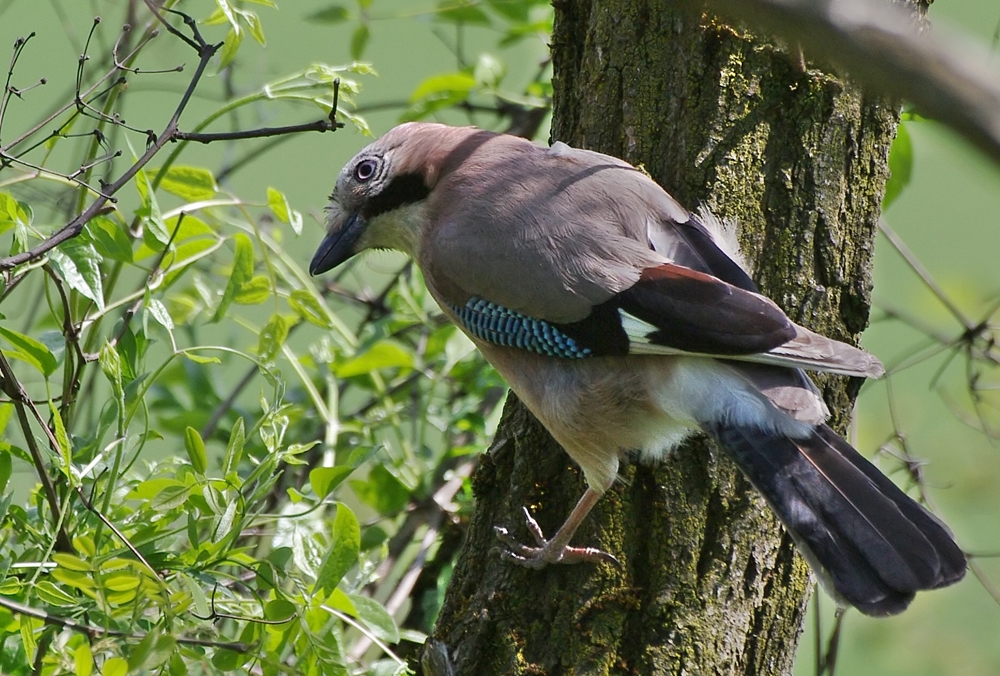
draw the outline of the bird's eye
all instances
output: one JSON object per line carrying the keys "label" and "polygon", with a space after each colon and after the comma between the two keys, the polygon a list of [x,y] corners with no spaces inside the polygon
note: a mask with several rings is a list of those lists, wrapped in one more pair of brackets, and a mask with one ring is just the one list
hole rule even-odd
{"label": "bird's eye", "polygon": [[367,159],[358,163],[354,171],[354,175],[355,179],[361,182],[365,182],[371,179],[376,174],[377,162],[372,159]]}

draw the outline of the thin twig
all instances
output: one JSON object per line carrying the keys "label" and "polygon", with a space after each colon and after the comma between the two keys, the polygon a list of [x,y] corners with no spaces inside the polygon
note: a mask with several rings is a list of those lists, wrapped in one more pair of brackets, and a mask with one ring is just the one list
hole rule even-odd
{"label": "thin twig", "polygon": [[937,283],[915,255],[893,229],[883,219],[879,219],[878,228],[921,280],[935,296],[963,326],[967,331],[976,328],[971,323]]}
{"label": "thin twig", "polygon": [[162,576],[145,558],[141,553],[129,540],[102,512],[98,510],[86,496],[79,486],[75,490],[77,495],[87,509],[101,520],[119,539],[122,543],[150,572],[155,577],[162,580]]}
{"label": "thin twig", "polygon": [[[0,374],[2,378],[0,385],[14,405],[25,440],[48,503],[53,513],[53,521],[58,524],[62,522],[60,505],[54,484],[48,475],[46,465],[35,439],[25,408],[26,403],[38,414],[30,399],[17,378],[5,355],[0,351]],[[69,552],[73,551],[72,542],[61,525],[56,534],[59,550]],[[51,438],[51,432],[43,421],[43,426]]]}
{"label": "thin twig", "polygon": [[[93,637],[108,637],[123,638],[140,641],[148,635],[142,632],[131,633],[78,622],[68,618],[60,617],[14,601],[6,597],[0,596],[0,606],[16,614],[40,619],[46,624],[64,628]],[[241,642],[224,642],[178,636],[176,640],[179,644],[187,645],[228,649],[240,653],[246,653],[251,650],[251,646]]]}
{"label": "thin twig", "polygon": [[210,44],[202,40],[193,21],[185,15],[185,21],[190,26],[199,40],[200,44],[189,39],[185,41],[197,48],[199,55],[199,62],[195,72],[173,114],[161,134],[147,148],[144,154],[115,181],[107,186],[88,208],[54,234],[32,249],[17,255],[0,259],[0,271],[5,271],[22,264],[37,259],[64,242],[77,236],[82,230],[83,226],[98,214],[108,200],[114,200],[113,195],[131,180],[172,138],[177,131],[180,117],[187,106],[211,59],[223,43]]}
{"label": "thin twig", "polygon": [[172,136],[171,141],[190,141],[204,143],[209,143],[217,141],[240,140],[314,131],[320,132],[333,131],[343,127],[344,123],[331,121],[328,117],[314,122],[278,127],[264,127],[256,129],[227,132],[205,133],[185,132],[177,131]]}

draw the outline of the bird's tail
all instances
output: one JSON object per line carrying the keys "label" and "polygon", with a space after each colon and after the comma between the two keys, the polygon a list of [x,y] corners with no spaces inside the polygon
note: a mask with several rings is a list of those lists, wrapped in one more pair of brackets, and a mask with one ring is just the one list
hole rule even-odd
{"label": "bird's tail", "polygon": [[762,493],[826,587],[837,600],[851,604],[867,615],[892,615],[905,609],[917,591],[942,587],[962,579],[966,566],[965,556],[945,526],[901,490],[826,425],[819,425],[808,438],[792,439],[773,432],[715,424],[707,430],[718,439],[751,482]]}

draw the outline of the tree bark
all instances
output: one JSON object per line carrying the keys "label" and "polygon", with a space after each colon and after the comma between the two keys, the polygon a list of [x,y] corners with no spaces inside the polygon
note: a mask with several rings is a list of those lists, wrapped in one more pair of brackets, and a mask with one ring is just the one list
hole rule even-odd
{"label": "tree bark", "polygon": [[[528,541],[520,507],[527,506],[548,535],[554,533],[585,488],[581,473],[512,395],[496,439],[473,479],[478,503],[435,630],[438,647],[446,649],[455,674],[790,674],[811,583],[809,572],[766,505],[725,456],[704,439],[693,440],[656,468],[627,463],[617,484],[600,502],[576,536],[574,544],[597,546],[616,555],[623,565],[552,566],[537,572],[502,562],[497,555],[493,526],[504,525]],[[865,95],[841,77],[804,66],[798,52],[664,0],[578,0],[557,2],[553,46],[555,100],[552,139],[614,155],[644,168],[689,209],[704,203],[720,216],[738,221],[741,243],[760,287],[796,321],[840,340],[854,340],[867,323],[874,235],[897,118],[893,105]],[[837,423],[844,423],[858,384],[830,376],[818,380]]]}

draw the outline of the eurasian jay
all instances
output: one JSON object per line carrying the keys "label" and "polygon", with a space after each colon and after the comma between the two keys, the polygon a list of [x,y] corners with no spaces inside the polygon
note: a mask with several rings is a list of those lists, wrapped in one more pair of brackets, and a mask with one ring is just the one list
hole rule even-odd
{"label": "eurasian jay", "polygon": [[867,352],[799,327],[759,291],[748,275],[726,252],[708,217],[694,216],[642,172],[619,159],[557,143],[546,149],[519,138],[476,129],[407,122],[359,152],[341,171],[329,205],[328,232],[310,264],[311,275],[325,272],[365,249],[386,248],[407,252],[421,268],[428,289],[447,317],[465,332],[523,402],[582,469],[589,487],[560,529],[548,540],[525,510],[535,547],[519,544],[503,529],[496,529],[508,548],[505,558],[530,566],[613,558],[599,550],[569,546],[579,523],[616,479],[621,456],[634,451],[651,460],[663,457],[694,432],[712,435],[765,498],[834,599],[873,616],[902,612],[917,591],[945,586],[963,578],[967,561],[945,526],[903,492],[826,425],[828,409],[803,369],[860,377],[880,377],[883,365]]}

